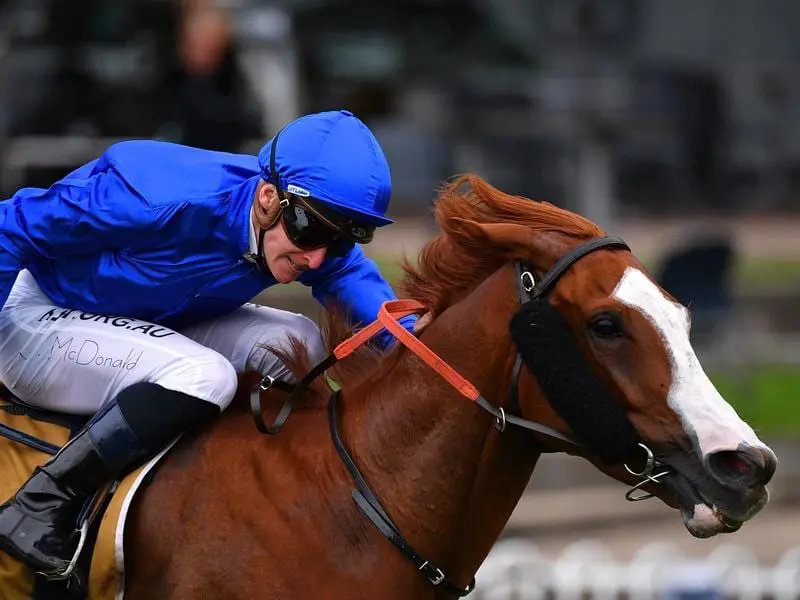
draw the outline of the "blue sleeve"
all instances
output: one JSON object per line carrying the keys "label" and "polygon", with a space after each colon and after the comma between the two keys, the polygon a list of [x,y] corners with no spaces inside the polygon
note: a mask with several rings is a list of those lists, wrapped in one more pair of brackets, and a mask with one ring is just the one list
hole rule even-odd
{"label": "blue sleeve", "polygon": [[[320,268],[314,271],[310,271],[301,278],[301,282],[312,287],[312,296],[324,306],[333,301],[349,311],[353,326],[358,328],[373,322],[377,317],[379,308],[385,301],[397,299],[393,289],[381,274],[376,263],[364,255],[360,246],[355,246],[353,250],[342,258],[326,260]],[[394,337],[385,331],[374,338],[380,348],[387,348],[394,342]],[[413,331],[417,316],[411,315],[399,320],[409,331]]]}
{"label": "blue sleeve", "polygon": [[114,171],[92,172],[89,163],[48,188],[22,188],[10,199],[0,202],[0,308],[4,305],[18,272],[36,258],[58,258],[106,249],[123,247],[141,237],[154,212]]}

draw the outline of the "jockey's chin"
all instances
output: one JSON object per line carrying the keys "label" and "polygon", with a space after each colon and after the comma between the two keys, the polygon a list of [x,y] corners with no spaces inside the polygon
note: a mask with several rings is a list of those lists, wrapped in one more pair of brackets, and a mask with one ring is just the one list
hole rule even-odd
{"label": "jockey's chin", "polygon": [[268,266],[273,275],[278,282],[283,284],[293,282],[306,270],[318,268],[322,263],[325,257],[326,251],[325,247],[318,249],[309,251],[297,249],[294,251],[282,253],[273,260],[268,260]]}
{"label": "jockey's chin", "polygon": [[311,250],[302,249],[292,244],[281,228],[277,226],[266,233],[264,241],[264,253],[267,265],[274,278],[281,284],[285,284],[293,282],[306,270],[319,268],[326,257],[327,249],[323,247]]}
{"label": "jockey's chin", "polygon": [[278,282],[284,284],[290,283],[296,280],[305,268],[301,263],[297,263],[290,255],[286,255],[279,258],[274,265],[270,265],[270,269],[273,275]]}

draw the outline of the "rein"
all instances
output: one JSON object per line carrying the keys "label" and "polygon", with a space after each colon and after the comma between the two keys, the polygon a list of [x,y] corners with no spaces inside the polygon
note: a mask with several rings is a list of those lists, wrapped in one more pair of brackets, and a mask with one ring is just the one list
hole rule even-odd
{"label": "rein", "polygon": [[[379,309],[377,319],[337,346],[329,356],[315,366],[296,385],[267,376],[252,389],[250,396],[251,411],[256,428],[262,433],[275,435],[282,428],[298,400],[314,380],[339,361],[347,357],[384,329],[389,331],[398,341],[415,354],[467,399],[474,402],[494,417],[496,429],[501,433],[510,424],[580,447],[585,445],[551,427],[509,413],[502,407],[495,406],[483,397],[478,389],[405,328],[398,320],[407,315],[424,313],[428,308],[417,300],[402,299],[385,302]],[[360,472],[339,435],[337,407],[341,389],[332,393],[328,407],[329,423],[334,444],[357,487],[352,493],[355,502],[380,532],[404,554],[433,586],[441,586],[453,595],[461,597],[470,593],[475,587],[474,576],[465,589],[453,584],[440,569],[419,555],[403,537]],[[559,260],[537,284],[529,267],[519,262],[515,263],[520,301],[524,303],[545,297],[575,262],[590,253],[600,249],[630,249],[624,241],[615,237],[602,237],[585,242]],[[652,494],[639,492],[640,488],[647,483],[659,483],[669,472],[646,445],[638,443],[646,455],[645,465],[639,472],[624,464],[628,472],[643,479],[627,492],[625,497],[631,502],[651,498]],[[264,424],[260,394],[272,387],[291,393],[289,399],[285,402],[271,426]],[[521,355],[517,353],[511,375],[510,410],[519,411],[518,382],[523,362]]]}
{"label": "rein", "polygon": [[[424,313],[428,307],[415,300],[404,299],[385,302],[379,310],[378,317],[374,322],[335,348],[333,353],[313,369],[295,386],[269,378],[254,389],[251,395],[251,406],[258,409],[253,411],[256,427],[263,433],[276,434],[285,423],[297,399],[308,384],[335,363],[351,354],[370,339],[385,329],[394,335],[403,345],[414,353],[453,387],[463,396],[491,414],[495,419],[498,431],[504,431],[508,423],[579,446],[577,441],[550,427],[508,413],[501,407],[497,407],[491,403],[467,380],[405,328],[398,320],[408,315]],[[259,392],[270,387],[279,387],[285,391],[292,391],[292,395],[285,404],[271,427],[266,427],[261,417]],[[520,368],[515,368],[517,377]]]}

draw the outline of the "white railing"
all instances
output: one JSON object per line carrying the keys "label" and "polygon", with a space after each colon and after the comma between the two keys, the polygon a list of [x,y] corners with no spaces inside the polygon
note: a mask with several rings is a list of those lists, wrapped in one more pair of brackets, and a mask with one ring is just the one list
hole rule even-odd
{"label": "white railing", "polygon": [[598,542],[588,540],[572,544],[554,559],[545,557],[532,542],[509,539],[497,543],[477,574],[476,600],[615,600],[619,599],[636,600],[800,600],[800,545],[785,552],[774,564],[764,565],[746,548],[734,545],[720,546],[703,558],[687,557],[673,545],[656,543],[643,546],[630,561],[623,562],[615,559],[608,548]]}

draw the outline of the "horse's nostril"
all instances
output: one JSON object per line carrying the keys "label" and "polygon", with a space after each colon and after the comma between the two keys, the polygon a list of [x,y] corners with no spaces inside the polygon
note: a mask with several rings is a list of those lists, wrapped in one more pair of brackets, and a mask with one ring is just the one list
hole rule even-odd
{"label": "horse's nostril", "polygon": [[710,473],[719,481],[728,487],[753,487],[757,485],[764,485],[768,483],[774,474],[777,462],[773,453],[769,450],[747,446],[735,451],[719,451],[708,456],[707,463]]}
{"label": "horse's nostril", "polygon": [[741,476],[745,476],[749,474],[753,468],[753,464],[746,458],[737,453],[733,452],[734,453],[727,453],[723,456],[720,457],[724,467],[735,474]]}

